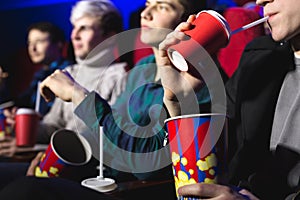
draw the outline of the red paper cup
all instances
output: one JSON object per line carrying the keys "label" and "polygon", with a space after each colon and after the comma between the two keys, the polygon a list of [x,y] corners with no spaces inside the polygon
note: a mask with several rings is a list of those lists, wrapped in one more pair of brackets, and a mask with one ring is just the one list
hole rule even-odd
{"label": "red paper cup", "polygon": [[168,55],[175,67],[182,71],[188,71],[188,63],[195,63],[201,60],[201,52],[203,51],[203,47],[210,55],[216,53],[220,48],[224,47],[228,44],[230,37],[231,32],[228,24],[226,20],[220,14],[215,11],[211,10],[205,10],[207,11],[202,11],[197,14],[197,18],[193,22],[194,28],[185,32],[190,38],[182,41],[175,45],[171,46],[168,50]]}
{"label": "red paper cup", "polygon": [[92,154],[90,145],[84,137],[70,130],[61,129],[53,133],[50,143],[46,151],[43,155],[38,166],[36,168],[35,172],[35,176],[40,177],[58,177],[62,170],[64,170],[68,166],[79,166],[87,163],[90,159]]}
{"label": "red paper cup", "polygon": [[197,114],[195,115],[185,115],[167,119],[165,123],[168,134],[173,165],[173,170],[176,192],[180,186],[184,185],[203,182],[206,183],[224,183],[226,182],[224,178],[227,171],[227,126],[225,114]]}
{"label": "red paper cup", "polygon": [[34,111],[34,110],[26,108],[19,108],[16,113],[16,119],[15,117],[16,123],[15,130],[16,138],[16,142],[17,146],[25,146],[29,147],[30,146],[34,146],[36,139],[38,127],[39,119],[39,114]]}

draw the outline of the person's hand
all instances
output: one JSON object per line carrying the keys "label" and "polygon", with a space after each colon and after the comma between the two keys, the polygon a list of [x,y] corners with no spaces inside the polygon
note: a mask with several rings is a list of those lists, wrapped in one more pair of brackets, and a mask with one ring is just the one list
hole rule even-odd
{"label": "person's hand", "polygon": [[229,200],[227,199],[234,200],[259,200],[257,197],[248,191],[244,189],[237,191],[227,186],[215,184],[198,183],[196,184],[192,184],[183,186],[178,189],[178,194],[181,196],[190,196],[203,198],[208,199]]}
{"label": "person's hand", "polygon": [[[182,23],[178,25],[174,31],[167,35],[164,41],[161,42],[159,46],[159,55],[156,60],[158,67],[159,65],[160,75],[164,89],[164,102],[168,109],[171,116],[182,114],[178,109],[179,103],[183,104],[180,99],[186,99],[184,100],[192,99],[190,95],[194,95],[196,91],[203,87],[203,81],[201,75],[195,70],[191,70],[184,72],[177,70],[171,63],[168,57],[167,53],[167,49],[171,46],[180,42],[181,41],[186,39],[187,35],[182,31],[189,30],[193,27],[191,23],[195,20],[196,15],[191,15],[187,21]],[[186,106],[190,104],[190,102],[186,102]],[[187,113],[191,111],[185,110],[183,111]]]}
{"label": "person's hand", "polygon": [[80,103],[84,98],[86,93],[87,93],[87,90],[78,84],[71,76],[67,71],[60,70],[56,70],[56,71],[45,79],[41,84],[39,89],[40,89],[41,94],[47,102],[54,100],[55,97],[58,97],[65,101],[75,103],[76,105]]}
{"label": "person's hand", "polygon": [[15,120],[16,112],[18,108],[17,107],[14,107],[10,108],[5,108],[3,112],[3,113],[6,118],[6,123],[13,129],[15,125]]}
{"label": "person's hand", "polygon": [[5,136],[5,139],[0,141],[0,156],[7,157],[12,157],[16,152],[17,148],[16,143],[16,139],[13,137]]}
{"label": "person's hand", "polygon": [[2,67],[0,65],[0,88],[2,86],[3,80],[7,78],[8,77],[8,73],[3,71]]}
{"label": "person's hand", "polygon": [[34,176],[35,174],[35,170],[38,165],[40,161],[42,156],[43,156],[44,152],[39,152],[36,156],[31,162],[29,168],[27,170],[26,176]]}

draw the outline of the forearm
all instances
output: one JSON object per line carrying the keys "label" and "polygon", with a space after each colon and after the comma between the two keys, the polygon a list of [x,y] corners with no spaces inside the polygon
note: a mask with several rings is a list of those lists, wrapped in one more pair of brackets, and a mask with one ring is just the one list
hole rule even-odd
{"label": "forearm", "polygon": [[175,99],[169,99],[165,97],[164,98],[164,103],[169,113],[170,117],[174,117],[176,116],[183,115],[196,114],[206,112],[210,109],[210,101],[211,101],[208,89],[207,87],[203,87],[201,90],[196,93],[191,93],[180,96],[179,96]]}
{"label": "forearm", "polygon": [[77,116],[94,132],[99,132],[100,121],[101,121],[106,114],[110,112],[110,107],[106,101],[96,94],[97,93],[93,91],[88,94],[80,101],[80,98],[78,98],[80,102],[79,103],[74,111]]}

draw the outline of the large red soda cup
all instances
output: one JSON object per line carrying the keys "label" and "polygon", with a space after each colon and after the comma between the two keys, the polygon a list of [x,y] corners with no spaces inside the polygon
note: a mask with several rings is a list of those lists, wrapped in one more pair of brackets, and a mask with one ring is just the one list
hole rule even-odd
{"label": "large red soda cup", "polygon": [[51,137],[50,143],[46,151],[43,155],[38,166],[36,167],[35,172],[35,176],[40,177],[58,177],[61,172],[66,169],[67,166],[78,166],[82,165],[86,163],[90,160],[92,154],[90,145],[84,137],[70,130],[62,129],[53,133]]}
{"label": "large red soda cup", "polygon": [[40,116],[35,110],[27,108],[19,108],[16,113],[16,119],[15,117],[16,123],[15,129],[16,139],[16,145],[19,146],[30,147],[35,145],[36,141],[37,134],[39,121],[40,120]]}
{"label": "large red soda cup", "polygon": [[179,42],[179,43],[170,47],[167,52],[170,59],[176,68],[182,71],[188,71],[189,67],[189,63],[196,63],[201,60],[201,53],[203,50],[203,48],[211,55],[217,52],[220,48],[224,47],[228,44],[230,37],[231,32],[228,24],[226,20],[220,14],[215,11],[211,10],[206,10],[198,13],[196,19],[191,23],[194,25],[193,29],[183,32],[191,38]]}
{"label": "large red soda cup", "polygon": [[204,182],[205,183],[226,183],[227,163],[227,129],[226,116],[223,114],[211,113],[209,114],[204,114],[186,115],[170,118],[165,121],[166,128],[168,133],[168,137],[170,142],[170,148],[173,165],[173,172],[175,183],[176,192],[179,187],[189,184]]}

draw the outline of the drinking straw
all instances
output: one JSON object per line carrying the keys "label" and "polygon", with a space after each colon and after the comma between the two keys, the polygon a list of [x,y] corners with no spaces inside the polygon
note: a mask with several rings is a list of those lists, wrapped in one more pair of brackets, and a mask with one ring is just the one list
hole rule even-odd
{"label": "drinking straw", "polygon": [[40,88],[41,81],[39,81],[37,85],[36,99],[35,106],[35,110],[38,114],[39,112],[40,103],[40,99],[41,95],[40,97],[39,86]]}
{"label": "drinking straw", "polygon": [[99,159],[100,163],[99,161],[99,176],[96,177],[99,179],[104,179],[103,172],[103,137],[104,131],[103,133],[103,128],[104,127],[100,126],[99,133],[99,148],[100,152]]}
{"label": "drinking straw", "polygon": [[268,20],[269,16],[267,16],[265,17],[255,21],[243,26],[243,27],[237,29],[231,32],[231,36],[232,35],[245,30],[257,25],[264,22]]}

